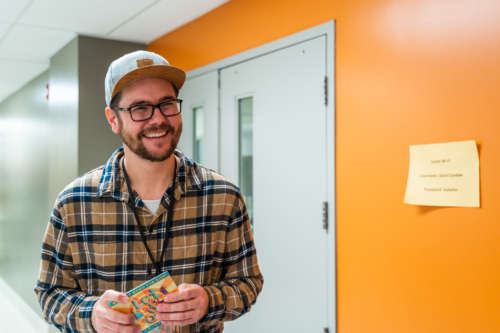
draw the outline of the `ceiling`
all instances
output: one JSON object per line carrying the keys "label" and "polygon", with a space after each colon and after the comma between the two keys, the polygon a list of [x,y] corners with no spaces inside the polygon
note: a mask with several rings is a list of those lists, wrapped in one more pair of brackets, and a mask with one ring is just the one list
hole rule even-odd
{"label": "ceiling", "polygon": [[77,35],[81,35],[126,41],[147,43],[203,15],[209,11],[227,2],[227,0],[72,0],[0,0],[0,102],[40,74],[48,69],[50,58]]}

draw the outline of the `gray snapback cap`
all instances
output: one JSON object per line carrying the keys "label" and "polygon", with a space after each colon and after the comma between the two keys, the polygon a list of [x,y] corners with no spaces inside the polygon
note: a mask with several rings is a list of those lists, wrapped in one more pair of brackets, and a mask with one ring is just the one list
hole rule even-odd
{"label": "gray snapback cap", "polygon": [[171,66],[168,61],[161,56],[155,53],[141,50],[126,54],[112,62],[109,67],[105,79],[105,93],[106,105],[109,106],[113,97],[123,88],[131,82],[142,78],[151,77],[163,78],[171,82],[179,91],[183,85],[186,77],[185,72],[178,68]]}

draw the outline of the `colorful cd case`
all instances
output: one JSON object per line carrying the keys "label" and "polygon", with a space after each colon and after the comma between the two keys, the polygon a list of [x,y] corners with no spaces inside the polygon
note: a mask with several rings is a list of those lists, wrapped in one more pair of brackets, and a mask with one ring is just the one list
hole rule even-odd
{"label": "colorful cd case", "polygon": [[150,332],[161,325],[161,321],[156,318],[156,307],[163,299],[166,294],[178,291],[177,286],[167,271],[161,274],[131,290],[126,293],[129,298],[129,303],[120,303],[113,301],[109,302],[109,306],[115,310],[127,314],[132,314],[136,319],[134,324],[141,327],[141,333]]}

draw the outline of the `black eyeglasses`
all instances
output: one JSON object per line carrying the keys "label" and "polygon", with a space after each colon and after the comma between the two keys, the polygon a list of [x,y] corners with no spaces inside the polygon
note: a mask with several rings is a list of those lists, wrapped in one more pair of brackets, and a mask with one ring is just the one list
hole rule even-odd
{"label": "black eyeglasses", "polygon": [[139,104],[133,105],[127,108],[117,108],[118,111],[129,111],[132,121],[145,121],[152,118],[155,110],[157,107],[165,117],[170,117],[175,116],[181,113],[182,99],[169,99],[155,105],[151,104]]}

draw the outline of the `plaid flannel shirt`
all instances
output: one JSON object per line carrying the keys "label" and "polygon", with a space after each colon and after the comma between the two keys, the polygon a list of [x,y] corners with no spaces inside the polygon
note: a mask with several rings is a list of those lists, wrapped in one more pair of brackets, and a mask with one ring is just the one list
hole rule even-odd
{"label": "plaid flannel shirt", "polygon": [[[152,263],[141,240],[132,209],[128,205],[129,196],[120,161],[123,157],[123,149],[119,148],[104,165],[76,179],[63,190],[58,197],[48,223],[42,246],[40,274],[35,289],[45,319],[64,332],[95,332],[90,321],[92,308],[100,294],[109,289],[125,292],[150,279],[156,274],[148,275],[148,268]],[[146,240],[156,261],[158,260],[164,240],[168,240],[162,270],[170,273],[177,285],[184,283],[195,283],[204,287],[209,297],[208,313],[199,323],[182,327],[181,332],[222,332],[224,321],[235,319],[248,311],[255,302],[263,284],[263,278],[258,265],[251,227],[243,198],[238,188],[216,173],[193,162],[177,150],[176,155],[180,161],[174,188],[169,188],[163,196],[157,212],[153,215],[137,195],[135,205],[142,225],[146,227]],[[175,202],[172,226],[167,225],[168,206]]]}

